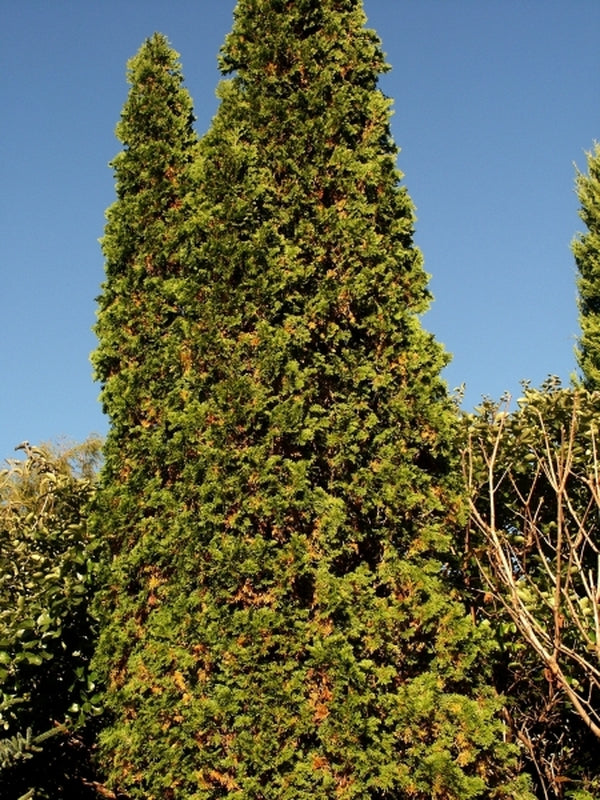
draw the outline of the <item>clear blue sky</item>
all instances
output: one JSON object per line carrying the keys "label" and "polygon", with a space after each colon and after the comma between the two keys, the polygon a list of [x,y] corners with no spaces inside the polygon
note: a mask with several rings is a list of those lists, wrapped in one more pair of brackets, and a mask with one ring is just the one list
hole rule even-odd
{"label": "clear blue sky", "polygon": [[[538,384],[551,372],[568,381],[575,368],[573,349],[578,332],[574,264],[568,245],[582,225],[577,215],[573,162],[585,168],[584,153],[600,135],[600,2],[596,0],[364,0],[369,23],[379,33],[393,71],[382,80],[382,89],[394,99],[393,135],[401,149],[399,165],[418,212],[417,243],[423,250],[436,302],[423,321],[454,356],[445,374],[451,388],[466,382],[465,408],[474,407],[483,395],[518,394],[522,378]],[[205,131],[216,109],[217,53],[231,22],[234,0],[1,0],[0,72],[2,188],[0,194],[0,322],[0,462],[24,438],[36,443],[65,436],[77,440],[106,429],[90,367],[96,297],[104,274],[98,239],[102,234],[105,210],[114,200],[113,178],[107,163],[119,149],[113,131],[126,95],[125,64],[148,35],[161,30],[181,54],[186,83],[194,99],[199,131]]]}

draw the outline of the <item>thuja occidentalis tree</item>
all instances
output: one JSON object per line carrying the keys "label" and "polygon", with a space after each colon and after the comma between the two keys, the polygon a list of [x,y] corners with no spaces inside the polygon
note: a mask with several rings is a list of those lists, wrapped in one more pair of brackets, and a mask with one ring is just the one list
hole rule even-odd
{"label": "thuja occidentalis tree", "polygon": [[95,667],[104,680],[111,681],[127,661],[129,651],[143,634],[142,618],[162,563],[162,543],[168,549],[169,518],[177,514],[170,488],[187,454],[170,423],[183,403],[182,391],[189,365],[186,354],[185,251],[185,223],[190,182],[190,167],[197,145],[191,99],[184,85],[178,56],[165,37],[157,33],[147,40],[127,66],[130,89],[116,132],[124,148],[112,162],[118,200],[109,208],[102,246],[106,261],[106,277],[100,298],[96,330],[99,342],[93,358],[97,378],[102,384],[101,400],[110,425],[92,524],[111,552],[112,566],[98,602],[98,614],[111,619],[112,626],[103,625]]}
{"label": "thuja occidentalis tree", "polygon": [[[193,328],[185,349],[189,362],[183,408],[169,417],[171,439],[179,441],[188,454],[175,479],[162,489],[170,499],[142,518],[134,509],[154,490],[152,458],[129,466],[151,481],[131,500],[139,536],[123,537],[113,581],[117,610],[108,621],[99,658],[112,665],[108,698],[115,717],[102,740],[113,781],[133,798],[306,800],[310,798],[527,798],[526,784],[513,776],[513,754],[503,743],[496,702],[485,689],[486,636],[467,617],[453,581],[452,530],[459,512],[458,472],[453,443],[454,411],[439,373],[448,357],[418,320],[430,300],[420,252],[413,244],[414,208],[394,166],[397,152],[389,130],[390,104],[376,86],[386,67],[378,38],[366,28],[361,0],[240,0],[221,58],[222,71],[233,76],[220,87],[221,105],[195,164],[196,212],[186,234],[193,256],[186,274]],[[162,436],[162,419],[145,417],[150,431]],[[122,428],[113,441],[142,434]],[[140,554],[133,569],[129,547]]]}
{"label": "thuja occidentalis tree", "polygon": [[600,390],[600,144],[596,143],[593,151],[587,153],[588,174],[577,172],[576,189],[580,204],[580,216],[588,230],[573,241],[572,247],[578,271],[579,315],[581,330],[578,353],[578,360],[583,376],[584,385],[590,390]]}

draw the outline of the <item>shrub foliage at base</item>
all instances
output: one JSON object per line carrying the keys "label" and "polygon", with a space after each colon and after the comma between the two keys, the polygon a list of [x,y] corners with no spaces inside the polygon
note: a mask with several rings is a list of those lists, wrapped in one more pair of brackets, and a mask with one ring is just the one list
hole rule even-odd
{"label": "shrub foliage at base", "polygon": [[81,725],[98,711],[98,699],[88,668],[96,636],[96,624],[89,611],[97,579],[97,552],[87,525],[88,508],[94,491],[93,474],[101,443],[93,439],[71,452],[83,470],[75,473],[68,455],[58,456],[46,448],[34,448],[25,443],[26,460],[12,462],[0,475],[0,724],[4,730],[0,743],[0,795],[8,800],[15,800],[28,789],[35,789],[35,797],[85,796],[83,777],[90,778],[88,748],[80,745]]}

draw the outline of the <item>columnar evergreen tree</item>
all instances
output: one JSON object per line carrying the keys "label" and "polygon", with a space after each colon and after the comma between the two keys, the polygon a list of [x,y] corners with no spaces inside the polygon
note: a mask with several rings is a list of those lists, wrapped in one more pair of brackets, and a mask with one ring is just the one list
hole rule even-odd
{"label": "columnar evergreen tree", "polygon": [[93,358],[97,377],[102,383],[102,402],[111,424],[105,447],[105,461],[92,522],[115,556],[106,594],[100,597],[99,610],[112,614],[113,628],[104,628],[95,667],[108,678],[111,668],[117,670],[140,635],[140,606],[146,606],[148,588],[160,567],[159,549],[173,511],[173,498],[169,490],[186,452],[171,428],[171,416],[182,406],[181,384],[188,369],[186,355],[185,271],[184,267],[186,243],[184,233],[191,165],[197,145],[191,99],[184,85],[178,57],[164,36],[157,34],[148,39],[127,66],[131,88],[115,132],[124,146],[112,163],[115,172],[117,200],[109,210],[102,246],[106,259],[106,278],[100,298],[96,331],[100,342]]}
{"label": "columnar evergreen tree", "polygon": [[[187,455],[165,483],[153,452],[139,450],[119,473],[112,469],[106,495],[127,512],[113,579],[115,598],[98,657],[110,674],[108,701],[115,719],[102,740],[114,783],[134,798],[304,800],[311,798],[527,798],[527,789],[511,772],[514,766],[485,683],[486,636],[471,625],[454,587],[451,531],[459,511],[453,444],[454,412],[439,374],[448,357],[418,320],[430,301],[421,255],[413,244],[414,208],[395,168],[396,150],[389,131],[389,102],[376,87],[386,67],[377,36],[366,28],[361,0],[238,0],[234,26],[222,50],[222,70],[234,76],[220,87],[221,105],[196,162],[197,193],[194,226],[185,228],[195,256],[186,279],[188,338],[178,343],[187,365],[168,416],[169,442],[177,441]],[[132,417],[116,416],[111,441],[127,452],[142,437],[162,442],[166,427],[159,408],[149,415],[126,357],[116,352],[117,393],[104,391],[109,408],[128,395]],[[110,339],[112,323],[100,335]]]}
{"label": "columnar evergreen tree", "polygon": [[578,172],[576,179],[576,188],[581,207],[579,213],[588,230],[573,241],[572,247],[579,274],[578,283],[581,336],[579,341],[578,360],[583,375],[584,385],[590,390],[600,390],[600,144],[596,143],[593,151],[587,153],[588,175]]}

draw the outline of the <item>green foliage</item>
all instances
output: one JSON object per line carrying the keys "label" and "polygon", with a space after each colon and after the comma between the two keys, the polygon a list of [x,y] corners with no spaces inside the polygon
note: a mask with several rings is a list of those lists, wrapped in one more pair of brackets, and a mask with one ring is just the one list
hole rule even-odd
{"label": "green foliage", "polygon": [[[182,260],[189,246],[185,225],[191,181],[189,168],[197,145],[191,99],[184,87],[178,56],[163,35],[156,34],[146,41],[128,65],[130,89],[116,132],[125,147],[113,161],[118,201],[110,208],[102,245],[106,260],[106,278],[101,295],[96,330],[100,342],[93,357],[97,378],[102,381],[102,400],[111,425],[104,450],[105,460],[93,523],[98,535],[115,554],[124,549],[147,564],[148,579],[160,565],[158,554],[163,537],[168,538],[169,513],[175,520],[178,501],[169,489],[188,451],[173,427],[173,416],[180,413],[190,364],[186,339],[190,321],[186,300],[187,278],[182,269]],[[115,568],[104,581],[109,587],[124,585],[123,593],[134,592],[138,579],[135,569],[124,573]],[[105,662],[100,654],[96,662],[105,675],[119,668],[118,657]],[[98,614],[108,611],[108,596],[98,600]],[[116,635],[128,639],[132,619]]]}
{"label": "green foliage", "polygon": [[[105,461],[92,523],[94,534],[116,554],[122,549],[147,564],[147,580],[160,566],[159,553],[163,537],[168,539],[169,512],[175,521],[178,501],[169,489],[187,453],[185,445],[173,429],[173,415],[181,410],[189,366],[189,349],[185,343],[190,320],[186,301],[187,281],[181,265],[189,245],[185,225],[191,181],[189,168],[197,145],[191,99],[185,89],[178,57],[164,36],[156,34],[147,40],[127,66],[130,89],[116,132],[124,147],[112,163],[115,172],[117,200],[109,210],[102,246],[106,259],[106,278],[99,301],[97,327],[98,347],[93,357],[97,377],[102,383],[102,402],[112,424],[104,448]],[[126,595],[136,591],[137,569],[120,571],[117,564],[103,579],[107,590],[97,598],[97,615],[108,615],[110,594],[116,586]],[[95,663],[106,677],[122,668],[113,646],[101,647]],[[111,636],[135,639],[133,618]]]}
{"label": "green foliage", "polygon": [[182,85],[182,77],[177,55],[162,35],[154,34],[128,64],[128,79],[132,86],[115,132],[125,147],[113,161],[118,201],[107,211],[107,223],[102,245],[106,260],[106,278],[100,298],[96,330],[100,343],[93,357],[97,378],[103,382],[102,401],[114,427],[107,446],[107,462],[111,459],[111,444],[119,431],[137,429],[141,434],[158,421],[154,402],[163,397],[173,379],[179,359],[176,352],[167,353],[170,329],[180,330],[182,323],[180,254],[185,247],[182,222],[185,215],[185,199],[189,188],[188,167],[196,145],[191,100]]}
{"label": "green foliage", "polygon": [[583,787],[597,792],[597,737],[600,732],[600,657],[597,607],[600,488],[598,484],[598,421],[600,410],[598,394],[564,388],[552,378],[539,390],[526,386],[517,410],[508,414],[501,404],[488,402],[466,422],[465,462],[472,503],[470,550],[478,566],[481,596],[475,599],[479,614],[489,619],[502,645],[495,672],[498,689],[507,693],[507,715],[514,735],[522,742],[524,755],[544,797],[556,798],[586,796]]}
{"label": "green foliage", "polygon": [[106,279],[100,299],[96,331],[100,342],[93,358],[97,376],[103,385],[101,397],[112,424],[104,450],[103,488],[98,515],[102,538],[116,551],[122,546],[131,547],[139,540],[139,525],[149,524],[169,497],[163,489],[170,484],[178,462],[186,456],[185,445],[175,438],[171,415],[180,411],[189,365],[189,354],[186,339],[190,323],[186,300],[187,285],[182,270],[182,258],[189,247],[185,227],[190,186],[190,164],[196,147],[191,100],[183,86],[178,56],[162,35],[156,34],[146,41],[127,69],[131,88],[116,131],[125,148],[113,161],[118,201],[110,208],[102,245],[106,258]]}
{"label": "green foliage", "polygon": [[[180,179],[195,192],[182,201],[182,214],[165,227],[160,213],[145,223],[158,233],[149,246],[134,218],[119,239],[121,214],[155,191],[116,164],[118,200],[111,210],[104,244],[108,275],[101,300],[97,367],[111,424],[96,520],[113,547],[114,560],[103,602],[106,612],[96,662],[107,678],[112,724],[104,731],[101,745],[112,782],[135,799],[210,800],[306,800],[310,798],[448,800],[530,799],[527,780],[515,777],[514,751],[503,743],[498,700],[486,686],[490,642],[486,627],[474,627],[453,581],[455,556],[452,535],[462,515],[455,445],[456,414],[439,374],[448,356],[419,323],[430,299],[421,254],[413,244],[414,208],[395,167],[397,152],[389,130],[390,103],[377,88],[378,75],[386,69],[378,38],[367,29],[360,0],[239,1],[220,65],[234,76],[220,86],[221,106],[192,166]],[[133,102],[159,64],[153,39],[146,43],[131,65],[132,90],[122,118],[132,142],[151,140],[155,130]],[[178,152],[190,152],[182,126],[164,123],[159,140]],[[133,164],[143,175],[159,168],[150,145]],[[157,275],[145,275],[147,261],[175,265]]]}
{"label": "green foliage", "polygon": [[[18,797],[19,786],[35,783],[40,791],[55,770],[55,787],[61,785],[63,770],[75,769],[73,762],[68,765],[69,733],[97,710],[98,697],[89,672],[89,664],[95,641],[96,629],[89,608],[97,577],[97,552],[87,527],[87,512],[95,489],[91,476],[100,452],[100,442],[96,439],[58,454],[23,443],[26,460],[14,460],[0,474],[0,722],[5,734],[0,743],[0,785],[3,797]],[[62,754],[62,765],[42,744],[49,738],[62,740],[50,743],[50,752]]]}
{"label": "green foliage", "polygon": [[587,153],[588,175],[577,172],[576,189],[581,208],[579,213],[588,231],[573,240],[572,247],[579,274],[578,283],[581,335],[577,353],[579,365],[583,374],[584,384],[588,390],[600,390],[600,144],[596,143],[593,151]]}

